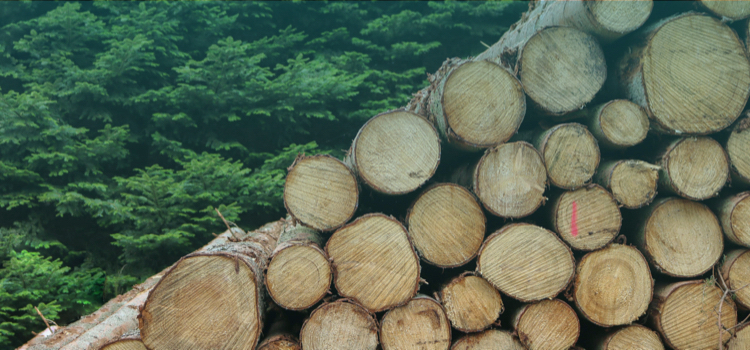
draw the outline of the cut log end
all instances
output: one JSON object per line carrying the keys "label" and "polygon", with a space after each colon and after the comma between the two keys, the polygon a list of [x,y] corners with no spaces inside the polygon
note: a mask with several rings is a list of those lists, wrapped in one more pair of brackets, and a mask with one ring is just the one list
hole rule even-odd
{"label": "cut log end", "polygon": [[523,350],[525,349],[518,339],[510,332],[496,329],[491,329],[478,333],[468,334],[454,343],[450,350],[478,350],[491,349],[514,350]]}
{"label": "cut log end", "polygon": [[[649,127],[648,117],[645,111],[639,106],[634,103],[627,100],[615,100],[603,106],[600,112],[597,116],[598,120],[595,122],[602,134],[603,144],[609,145],[613,148],[623,148],[633,146],[640,143],[646,138]],[[608,3],[618,3],[618,1]]]}
{"label": "cut log end", "polygon": [[599,185],[591,185],[574,191],[564,192],[557,200],[553,200],[553,217],[554,226],[561,238],[565,241],[574,249],[588,251],[599,249],[612,241],[620,231],[622,220],[620,211],[612,195]]}
{"label": "cut log end", "polygon": [[431,297],[417,296],[405,305],[388,311],[383,317],[381,323],[380,339],[383,350],[444,350],[450,346],[451,336],[451,330],[450,323],[441,305]]}
{"label": "cut log end", "polygon": [[729,350],[744,350],[750,348],[750,324],[746,324],[736,329],[735,335],[729,342],[727,348]]}
{"label": "cut log end", "polygon": [[415,295],[419,285],[420,265],[416,254],[408,238],[405,228],[395,219],[379,214],[368,214],[343,227],[335,232],[327,243],[326,250],[332,262],[336,287],[339,295],[356,301],[372,312],[378,312],[404,304]]}
{"label": "cut log end", "polygon": [[747,191],[720,198],[712,203],[713,208],[719,219],[725,236],[731,241],[735,243],[746,247],[750,247],[750,191]]}
{"label": "cut log end", "polygon": [[580,332],[580,323],[575,311],[566,303],[556,299],[551,299],[524,306],[517,315],[514,321],[515,330],[522,344],[530,350],[543,349],[568,349],[574,345],[578,339]]}
{"label": "cut log end", "polygon": [[415,247],[424,261],[439,267],[455,267],[463,265],[474,258],[484,238],[486,219],[481,208],[472,194],[464,188],[455,184],[438,184],[428,189],[418,197],[410,209],[406,220],[409,228],[409,234]]}
{"label": "cut log end", "polygon": [[716,196],[724,186],[729,177],[729,160],[724,150],[718,142],[708,137],[691,137],[679,139],[669,145],[661,161],[660,183],[664,189],[688,199],[699,201]]}
{"label": "cut log end", "polygon": [[401,111],[382,113],[370,119],[360,130],[353,143],[353,163],[360,178],[369,186],[379,192],[392,195],[408,193],[416,189],[432,177],[438,165],[440,158],[440,141],[436,130],[427,120],[413,113]]}
{"label": "cut log end", "polygon": [[539,208],[544,200],[543,194],[546,186],[547,174],[541,155],[531,144],[524,142],[513,142],[504,144],[487,150],[477,165],[474,177],[474,191],[487,210],[498,216],[506,218],[520,218],[530,215]]}
{"label": "cut log end", "polygon": [[621,35],[627,34],[639,28],[647,20],[651,13],[653,6],[653,1],[638,1],[634,2],[616,1],[591,1],[586,3],[591,15],[600,26],[608,31]]}
{"label": "cut log end", "polygon": [[483,278],[469,274],[463,274],[449,282],[440,292],[440,300],[453,327],[462,332],[478,332],[490,327],[497,319],[503,310],[503,303],[497,290]]}
{"label": "cut log end", "polygon": [[750,17],[750,3],[743,1],[727,1],[705,0],[701,0],[700,3],[711,12],[715,14],[716,16],[734,21],[741,20]]}
{"label": "cut log end", "polygon": [[292,337],[288,335],[279,335],[272,337],[265,340],[260,344],[258,345],[257,350],[301,350],[301,347],[297,341]]}
{"label": "cut log end", "polygon": [[747,151],[750,149],[750,117],[746,117],[735,126],[727,141],[726,148],[731,164],[732,171],[737,178],[746,185],[750,183],[750,152]]}
{"label": "cut log end", "polygon": [[729,289],[734,290],[734,301],[739,305],[746,309],[750,309],[750,254],[750,250],[744,249],[736,249],[728,252],[720,270],[724,281]]}
{"label": "cut log end", "polygon": [[551,184],[563,189],[575,189],[581,187],[592,178],[600,162],[600,153],[596,139],[583,125],[575,123],[559,124],[542,134],[536,146],[542,155]]}
{"label": "cut log end", "polygon": [[487,238],[480,251],[477,263],[477,271],[500,291],[516,299],[526,302],[555,297],[567,286],[572,279],[575,271],[575,264],[571,250],[553,233],[541,227],[528,224],[512,224],[504,227]]}
{"label": "cut log end", "polygon": [[266,283],[269,294],[278,305],[286,309],[295,310],[301,310],[309,308],[322,299],[328,293],[332,278],[332,274],[328,260],[324,252],[317,247],[302,245],[294,245],[281,250],[275,253],[268,267],[266,275]]}
{"label": "cut log end", "polygon": [[539,31],[529,39],[523,48],[516,68],[520,79],[528,96],[538,105],[542,112],[554,115],[561,115],[578,109],[590,102],[602,86],[606,78],[606,65],[603,53],[599,44],[593,36],[569,27],[551,27]]}
{"label": "cut log end", "polygon": [[349,350],[353,349],[374,350],[378,347],[378,329],[376,320],[366,309],[358,305],[344,301],[339,301],[325,304],[315,309],[303,325],[300,335],[300,343],[305,350]]}
{"label": "cut log end", "polygon": [[576,304],[583,315],[593,323],[605,327],[628,324],[636,320],[647,311],[653,293],[653,282],[647,261],[635,247],[613,244],[605,248],[585,255],[578,264],[574,288],[574,296]]}
{"label": "cut log end", "polygon": [[636,324],[619,329],[607,337],[600,346],[593,349],[598,350],[630,350],[634,349],[645,350],[664,350],[664,347],[658,334],[652,330],[643,326]]}
{"label": "cut log end", "polygon": [[98,350],[148,350],[140,339],[122,339],[104,345]]}
{"label": "cut log end", "polygon": [[652,202],[657,192],[659,172],[659,168],[646,162],[638,160],[624,160],[614,165],[611,171],[608,187],[616,201],[626,208],[631,209],[635,209],[640,208]]}

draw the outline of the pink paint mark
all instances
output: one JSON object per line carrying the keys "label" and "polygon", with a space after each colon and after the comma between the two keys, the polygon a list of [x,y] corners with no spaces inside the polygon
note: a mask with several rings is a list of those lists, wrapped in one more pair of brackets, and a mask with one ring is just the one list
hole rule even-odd
{"label": "pink paint mark", "polygon": [[571,224],[571,233],[574,238],[578,235],[577,216],[577,204],[574,200],[572,203]]}

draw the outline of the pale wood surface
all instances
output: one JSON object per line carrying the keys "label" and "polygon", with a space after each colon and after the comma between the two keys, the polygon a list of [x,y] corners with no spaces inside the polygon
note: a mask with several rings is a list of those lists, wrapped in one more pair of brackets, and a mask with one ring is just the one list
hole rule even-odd
{"label": "pale wood surface", "polygon": [[482,278],[469,273],[465,273],[449,281],[439,292],[439,298],[453,327],[458,330],[465,332],[477,332],[488,328],[496,321],[503,309],[503,303],[500,294],[491,284]]}
{"label": "pale wood surface", "polygon": [[456,341],[451,348],[451,350],[494,350],[498,349],[507,350],[525,350],[525,349],[518,339],[511,332],[497,329],[489,329],[482,332],[467,334]]}
{"label": "pale wood surface", "polygon": [[664,350],[664,346],[657,332],[639,324],[634,324],[613,331],[605,337],[595,343],[594,347],[590,350]]}
{"label": "pale wood surface", "polygon": [[563,240],[574,249],[588,251],[599,249],[613,240],[619,232],[622,224],[622,217],[619,209],[612,195],[599,185],[593,184],[573,191],[566,191],[551,199],[549,204],[552,211],[552,225]]}
{"label": "pale wood surface", "polygon": [[123,339],[105,345],[100,348],[100,350],[148,350],[140,339]]}
{"label": "pale wood surface", "polygon": [[572,347],[578,339],[580,332],[580,324],[575,311],[566,303],[557,299],[551,299],[523,306],[514,313],[513,326],[522,344],[529,350],[545,349],[554,350],[566,350]]}
{"label": "pale wood surface", "polygon": [[592,178],[600,162],[600,151],[595,138],[583,125],[576,123],[558,124],[541,134],[535,141],[534,145],[541,154],[545,164],[550,183],[559,188],[572,190],[581,187]]}
{"label": "pale wood surface", "polygon": [[750,152],[747,151],[750,149],[750,117],[743,117],[736,125],[733,129],[726,143],[726,150],[731,163],[731,168],[733,175],[733,185],[750,185]]}
{"label": "pale wood surface", "polygon": [[726,153],[719,143],[710,137],[683,137],[675,140],[667,144],[659,160],[660,170],[659,180],[660,188],[666,192],[673,193],[691,200],[700,201],[716,196],[729,179],[729,160]]}
{"label": "pale wood surface", "polygon": [[660,167],[641,160],[609,160],[601,163],[597,172],[594,177],[594,181],[611,192],[616,201],[625,208],[632,209],[637,209],[647,205],[652,202],[657,193],[659,173]]}
{"label": "pale wood surface", "polygon": [[403,306],[392,309],[385,313],[382,318],[380,328],[380,339],[383,350],[447,350],[451,342],[451,326],[443,308],[435,299],[422,295],[418,295]]}
{"label": "pale wood surface", "polygon": [[734,243],[750,248],[750,191],[746,191],[738,193],[724,196],[710,203],[721,224],[724,236]]}
{"label": "pale wood surface", "polygon": [[343,300],[324,304],[315,309],[303,325],[300,335],[300,343],[305,350],[349,350],[353,349],[374,350],[378,347],[378,329],[377,322],[373,315],[359,305]]}

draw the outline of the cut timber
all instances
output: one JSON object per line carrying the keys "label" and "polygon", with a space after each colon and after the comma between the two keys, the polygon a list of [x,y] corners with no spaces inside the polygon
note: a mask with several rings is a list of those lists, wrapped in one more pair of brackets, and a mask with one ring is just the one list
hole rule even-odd
{"label": "cut timber", "polygon": [[503,311],[503,303],[497,290],[488,282],[482,278],[471,273],[463,273],[446,284],[438,293],[439,298],[453,327],[461,332],[476,332],[484,330],[492,325]]}
{"label": "cut timber", "polygon": [[428,103],[428,118],[434,122],[443,137],[451,144],[461,149],[472,150],[490,147],[507,141],[518,129],[525,116],[526,108],[524,89],[514,75],[494,63],[486,61],[455,61],[449,60],[433,79],[433,85]]}
{"label": "cut timber", "polygon": [[297,338],[292,334],[299,334],[300,326],[299,324],[292,323],[286,315],[282,313],[278,313],[276,319],[271,324],[265,338],[259,343],[256,349],[259,350],[301,350],[301,346]]}
{"label": "cut timber", "polygon": [[701,275],[710,269],[720,258],[723,248],[723,239],[720,225],[716,217],[705,205],[680,198],[671,197],[658,200],[637,214],[638,226],[633,232],[632,239],[658,271],[674,277],[693,277]]}
{"label": "cut timber", "polygon": [[729,350],[745,350],[750,349],[750,323],[746,323],[742,326],[737,328],[735,332],[735,336],[729,341],[727,348]]}
{"label": "cut timber", "polygon": [[735,243],[746,247],[750,247],[750,191],[739,193],[718,199],[712,203],[712,208],[717,215],[721,224],[725,236],[731,241]]}
{"label": "cut timber", "polygon": [[454,343],[450,350],[494,350],[498,349],[503,350],[525,350],[525,349],[518,339],[511,332],[495,329],[489,329],[479,333],[467,334]]}
{"label": "cut timber", "polygon": [[[735,306],[730,297],[722,299],[723,293],[720,288],[703,280],[693,280],[664,285],[658,285],[654,291],[654,299],[651,305],[649,314],[654,325],[661,334],[667,345],[675,349],[717,349],[720,343],[719,338],[720,331],[718,315],[720,311],[721,326],[727,329],[733,327],[737,322],[737,314]],[[732,334],[727,331],[723,331],[721,339],[722,344],[727,342]]]}
{"label": "cut timber", "polygon": [[665,350],[658,334],[654,331],[648,328],[638,324],[634,324],[617,330],[611,333],[597,342],[591,350]]}
{"label": "cut timber", "polygon": [[478,273],[503,293],[523,302],[529,302],[556,297],[562,290],[566,288],[573,278],[575,270],[575,262],[570,248],[565,244],[553,233],[541,227],[523,223],[516,223],[505,226],[488,237],[480,250],[477,262],[477,269]]}
{"label": "cut timber", "polygon": [[641,107],[630,101],[626,100],[615,100],[595,106],[585,108],[582,110],[571,114],[571,118],[585,118],[589,130],[597,139],[600,147],[614,150],[626,148],[640,143],[646,138],[649,127],[649,122],[647,114]]}
{"label": "cut timber", "polygon": [[620,211],[612,195],[599,185],[594,184],[572,191],[566,191],[552,198],[550,202],[552,225],[563,240],[569,244],[573,249],[588,251],[599,249],[612,241],[620,231],[622,220]]}
{"label": "cut timber", "polygon": [[648,263],[641,253],[634,247],[617,244],[612,244],[602,249],[586,254],[578,264],[574,286],[574,297],[576,305],[583,316],[595,324],[604,327],[629,324],[637,319],[646,312],[651,301],[654,281],[651,276]]}
{"label": "cut timber", "polygon": [[637,209],[645,206],[652,202],[657,192],[659,173],[659,167],[640,160],[613,160],[602,162],[594,178],[597,183],[612,193],[613,197],[619,204],[628,209]]}
{"label": "cut timber", "polygon": [[380,114],[370,119],[362,126],[354,140],[345,161],[358,175],[362,181],[375,190],[379,192],[392,195],[408,193],[416,189],[432,177],[438,165],[441,153],[439,136],[434,127],[426,120],[416,114],[399,110]]}
{"label": "cut timber", "polygon": [[746,1],[729,1],[707,0],[701,0],[700,4],[717,16],[723,19],[727,19],[733,21],[738,21],[750,17],[750,3]]}
{"label": "cut timber", "polygon": [[505,33],[499,41],[475,59],[486,60],[514,69],[526,92],[539,112],[550,115],[559,116],[579,109],[592,100],[605,81],[607,72],[603,53],[597,40],[591,35],[570,27],[549,27],[542,29],[521,24]]}
{"label": "cut timber", "polygon": [[744,249],[734,249],[726,253],[725,258],[720,268],[720,271],[722,275],[723,281],[728,289],[735,291],[733,300],[741,307],[745,309],[750,309],[750,254],[750,250]]}
{"label": "cut timber", "polygon": [[327,255],[321,250],[324,240],[320,233],[310,228],[299,225],[288,225],[280,236],[267,268],[265,282],[269,294],[276,304],[283,308],[291,310],[302,310],[311,307],[328,294],[331,283],[332,275]]}
{"label": "cut timber", "polygon": [[750,185],[750,152],[747,151],[750,149],[750,117],[746,117],[739,121],[732,131],[726,143],[726,148],[731,164],[732,175],[733,184]]}
{"label": "cut timber", "polygon": [[435,299],[419,294],[405,305],[392,309],[385,313],[381,321],[380,340],[383,350],[446,350],[450,347],[451,339],[451,327],[448,319],[441,305]]}
{"label": "cut timber", "polygon": [[305,350],[350,350],[354,349],[365,350],[375,350],[378,345],[378,327],[374,316],[361,306],[345,300],[340,300],[335,302],[324,304],[314,310],[308,319],[304,322],[300,335],[300,343]]}
{"label": "cut timber", "polygon": [[99,349],[101,350],[148,350],[140,339],[141,338],[128,338],[122,339],[106,344]]}
{"label": "cut timber", "polygon": [[723,187],[729,178],[729,160],[724,150],[718,142],[708,137],[685,137],[670,142],[664,151],[660,153],[659,165],[661,166],[659,180],[662,190],[696,201],[704,200],[716,196]]}
{"label": "cut timber", "polygon": [[539,301],[533,304],[523,305],[513,313],[513,326],[522,344],[529,350],[545,349],[552,350],[567,350],[575,344],[580,334],[580,323],[575,311],[566,303],[557,299]]}
{"label": "cut timber", "polygon": [[474,196],[465,188],[455,184],[445,183],[432,186],[423,192],[412,205],[407,214],[408,233],[416,249],[424,261],[435,266],[447,268],[460,266],[465,264],[474,258],[484,238],[486,221],[483,211]]}
{"label": "cut timber", "polygon": [[355,175],[344,163],[330,156],[324,155],[316,156],[298,156],[290,167],[284,186],[284,201],[287,211],[294,217],[303,223],[318,230],[327,231],[338,228],[351,219],[357,209],[359,191]]}
{"label": "cut timber", "polygon": [[406,303],[415,295],[419,287],[420,267],[418,258],[407,235],[406,229],[396,220],[381,214],[367,214],[336,231],[326,244],[326,251],[331,260],[334,273],[334,282],[340,296],[353,299],[372,312],[380,312]]}
{"label": "cut timber", "polygon": [[545,199],[543,195],[546,186],[547,174],[544,163],[540,154],[531,144],[520,141],[500,145],[487,150],[476,166],[473,178],[473,189],[486,209],[495,215],[506,218],[520,218],[530,215],[540,207]]}
{"label": "cut timber", "polygon": [[151,349],[254,349],[258,342],[263,325],[265,311],[263,273],[278,238],[286,222],[278,221],[246,234],[238,229],[233,229],[234,237],[229,236],[224,240],[183,257],[170,269],[149,294],[138,317],[140,333],[144,344]]}
{"label": "cut timber", "polygon": [[592,178],[600,162],[600,152],[596,139],[583,125],[576,123],[568,123],[558,125],[542,133],[535,142],[535,147],[541,153],[551,184],[559,188],[571,190],[581,187]]}
{"label": "cut timber", "polygon": [[655,127],[660,131],[672,134],[709,134],[724,129],[735,121],[746,104],[750,90],[750,66],[742,43],[734,31],[718,19],[695,13],[684,13],[660,21],[639,31],[642,39],[629,49],[618,65],[619,81],[625,97],[645,108]]}

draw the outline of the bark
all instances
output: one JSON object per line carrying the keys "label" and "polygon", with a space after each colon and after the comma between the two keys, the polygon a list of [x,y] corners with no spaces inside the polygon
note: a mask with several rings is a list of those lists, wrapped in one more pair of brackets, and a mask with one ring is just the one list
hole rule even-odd
{"label": "bark", "polygon": [[695,201],[701,201],[716,196],[729,179],[729,160],[726,153],[719,143],[710,137],[683,137],[670,142],[661,150],[657,163],[661,167],[659,178],[660,188],[665,191]]}
{"label": "bark", "polygon": [[658,334],[654,331],[646,327],[639,324],[634,324],[629,326],[624,327],[611,331],[605,336],[595,340],[591,350],[628,350],[632,349],[649,350],[664,350],[664,347]]}
{"label": "bark", "polygon": [[724,289],[728,289],[733,291],[733,299],[739,307],[745,310],[750,310],[750,257],[749,250],[745,249],[734,249],[725,253],[725,256],[719,270],[722,276]]}
{"label": "bark", "polygon": [[516,336],[510,332],[496,329],[489,329],[482,332],[467,334],[456,341],[451,348],[451,350],[478,350],[491,349],[514,350],[523,350],[525,349]]}
{"label": "bark", "polygon": [[320,233],[310,228],[298,224],[288,226],[280,236],[276,247],[271,256],[266,273],[265,283],[269,294],[276,304],[283,308],[290,310],[303,310],[311,307],[318,302],[330,292],[332,274],[327,255],[320,247],[324,244],[324,240]]}
{"label": "bark", "polygon": [[465,272],[445,284],[437,293],[437,297],[445,309],[448,318],[455,329],[464,332],[477,332],[485,330],[494,324],[504,309],[501,297],[497,290],[486,280],[469,272]]}
{"label": "bark", "polygon": [[438,301],[425,295],[418,295],[405,305],[388,311],[382,317],[380,328],[380,339],[383,350],[447,350],[451,343],[451,327],[445,311]]}
{"label": "bark", "polygon": [[635,44],[628,49],[617,65],[617,80],[624,96],[644,108],[652,120],[652,125],[659,131],[671,134],[709,134],[724,129],[735,121],[744,107],[750,94],[750,65],[743,46],[734,30],[714,18],[696,13],[683,13],[662,20],[639,30]]}
{"label": "bark", "polygon": [[695,277],[707,272],[720,258],[723,248],[723,239],[720,226],[716,217],[705,205],[676,197],[662,198],[648,207],[637,211],[633,220],[637,226],[632,230],[632,242],[638,246],[656,270],[667,275],[684,278]]}
{"label": "bark", "polygon": [[736,187],[750,187],[750,152],[746,151],[750,148],[750,116],[746,116],[737,123],[733,129],[726,143],[726,150],[731,163],[732,185]]}
{"label": "bark", "polygon": [[288,223],[282,220],[267,225],[247,234],[241,232],[234,237],[227,237],[182,258],[170,269],[149,294],[138,317],[140,333],[145,345],[153,349],[254,349],[258,342],[263,325],[265,311],[263,273],[281,232]]}
{"label": "bark", "polygon": [[576,123],[568,123],[554,126],[534,138],[534,145],[541,154],[545,164],[550,183],[555,186],[563,189],[572,190],[580,187],[591,180],[600,162],[600,151],[595,138],[583,125]]}
{"label": "bark", "polygon": [[300,335],[300,343],[305,350],[349,350],[353,349],[374,350],[378,347],[378,326],[374,316],[361,306],[355,303],[345,300],[340,300],[335,302],[323,304],[313,311],[309,318],[304,322]]}
{"label": "bark", "polygon": [[549,208],[549,214],[552,225],[561,238],[575,250],[592,251],[603,247],[614,239],[620,231],[622,220],[620,211],[611,193],[598,185],[593,184],[576,190],[559,193],[551,197]]}
{"label": "bark", "polygon": [[570,348],[577,342],[580,332],[580,323],[575,311],[566,303],[557,299],[550,299],[531,304],[525,304],[520,306],[511,313],[515,332],[524,346],[530,350],[544,349],[555,350],[566,350]]}
{"label": "bark", "polygon": [[416,249],[423,261],[436,266],[447,268],[460,266],[465,264],[475,257],[484,237],[486,221],[484,214],[474,195],[463,187],[456,184],[443,183],[431,186],[420,195],[407,212],[406,222],[408,226],[408,233]]}
{"label": "bark", "polygon": [[351,219],[358,206],[359,189],[355,175],[346,165],[337,159],[327,155],[307,156],[299,155],[289,169],[284,188],[284,203],[288,212],[299,221],[318,230],[325,231],[333,230],[341,226]]}
{"label": "bark", "polygon": [[657,193],[659,173],[660,167],[653,165],[641,160],[609,160],[601,163],[597,172],[594,177],[594,181],[612,193],[615,200],[622,206],[628,209],[637,209],[646,206],[652,202]]}
{"label": "bark", "polygon": [[597,140],[600,147],[610,150],[620,150],[640,143],[646,138],[649,127],[649,122],[648,117],[644,110],[636,104],[627,100],[614,100],[599,105],[588,107],[576,112],[571,113],[567,118],[573,119],[578,118],[584,118],[588,129]]}
{"label": "bark", "polygon": [[566,288],[573,278],[575,271],[575,263],[572,252],[555,234],[541,227],[523,223],[516,223],[504,226],[487,238],[481,248],[477,262],[477,272],[502,293],[523,302],[529,302],[553,298]]}
{"label": "bark", "polygon": [[422,185],[432,177],[439,163],[441,151],[439,135],[434,127],[425,119],[413,113],[400,110],[380,114],[367,121],[360,129],[355,138],[344,162],[358,175],[359,179],[373,189],[384,194],[395,195],[409,193]]}
{"label": "bark", "polygon": [[101,347],[100,350],[147,350],[147,349],[139,337],[130,337],[124,338],[119,340],[108,343]]}
{"label": "bark", "polygon": [[334,232],[326,245],[326,251],[331,261],[334,274],[334,283],[340,296],[352,299],[363,306],[371,312],[379,312],[405,304],[418,292],[420,277],[420,264],[416,253],[402,224],[390,217],[380,214],[367,214]]}

